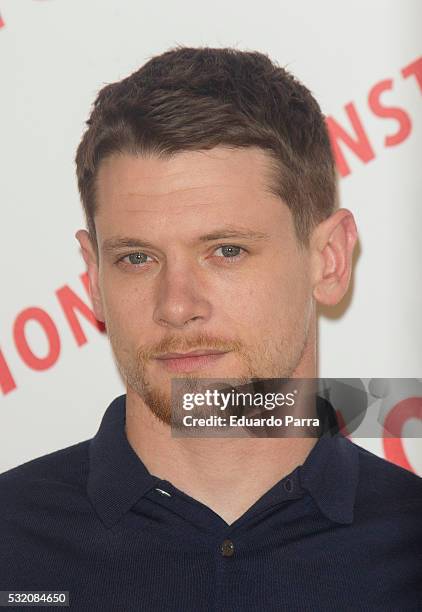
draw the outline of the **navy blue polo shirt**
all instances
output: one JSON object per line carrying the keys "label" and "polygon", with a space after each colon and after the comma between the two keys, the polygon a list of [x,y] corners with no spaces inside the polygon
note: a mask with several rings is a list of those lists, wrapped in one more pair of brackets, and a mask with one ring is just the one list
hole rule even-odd
{"label": "navy blue polo shirt", "polygon": [[95,437],[27,462],[0,475],[0,590],[68,591],[71,610],[123,612],[141,611],[214,612],[302,610],[422,610],[422,478],[375,456],[339,434],[321,436],[302,465],[280,480],[230,526],[212,510],[169,483],[150,474],[130,445],[125,434],[125,395],[116,398],[108,407]]}

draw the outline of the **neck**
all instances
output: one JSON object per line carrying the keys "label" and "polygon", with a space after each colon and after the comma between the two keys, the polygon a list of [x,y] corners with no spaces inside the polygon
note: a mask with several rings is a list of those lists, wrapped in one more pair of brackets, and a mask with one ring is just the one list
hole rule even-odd
{"label": "neck", "polygon": [[[126,401],[126,434],[130,444],[151,474],[169,482],[183,492],[212,509],[229,525],[241,516],[276,483],[303,463],[317,441],[316,437],[291,437],[269,438],[244,437],[238,438],[173,438],[169,426],[157,420],[138,395],[128,386]],[[313,342],[305,349],[302,361],[291,378],[315,378],[315,343]]]}

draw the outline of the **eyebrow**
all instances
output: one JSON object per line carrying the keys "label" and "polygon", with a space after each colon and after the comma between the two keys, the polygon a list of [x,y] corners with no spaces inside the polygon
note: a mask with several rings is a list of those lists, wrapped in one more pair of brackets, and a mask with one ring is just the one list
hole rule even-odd
{"label": "eyebrow", "polygon": [[[233,238],[244,239],[255,242],[269,239],[270,235],[263,232],[240,229],[230,227],[216,230],[201,236],[196,240],[199,242],[206,242],[221,239]],[[125,248],[155,248],[155,245],[149,241],[137,238],[127,237],[114,237],[105,240],[102,244],[102,251],[109,253]]]}

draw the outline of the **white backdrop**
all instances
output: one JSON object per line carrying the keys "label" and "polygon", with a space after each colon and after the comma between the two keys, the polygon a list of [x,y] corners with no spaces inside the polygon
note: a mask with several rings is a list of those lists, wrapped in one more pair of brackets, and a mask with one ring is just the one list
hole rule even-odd
{"label": "white backdrop", "polygon": [[[422,189],[420,172],[422,115],[422,50],[419,25],[422,21],[422,3],[418,0],[326,1],[272,1],[216,0],[212,2],[124,0],[0,0],[1,135],[0,139],[2,212],[1,220],[0,383],[0,472],[46,453],[94,436],[109,401],[125,391],[113,361],[107,338],[89,321],[89,300],[82,280],[85,268],[74,234],[84,223],[74,172],[74,155],[96,93],[103,85],[126,77],[150,57],[176,45],[230,46],[263,51],[295,74],[314,93],[329,121],[339,157],[341,205],[354,211],[360,234],[360,252],[356,259],[353,286],[343,305],[330,316],[322,315],[319,327],[321,377],[422,377],[422,286],[420,268],[422,260]],[[394,440],[351,438],[374,452],[422,475],[422,451],[419,438]],[[71,310],[75,300],[84,311]]]}

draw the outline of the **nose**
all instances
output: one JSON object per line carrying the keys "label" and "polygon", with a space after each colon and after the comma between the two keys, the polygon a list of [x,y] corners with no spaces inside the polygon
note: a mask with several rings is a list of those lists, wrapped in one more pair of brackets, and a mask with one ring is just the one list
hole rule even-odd
{"label": "nose", "polygon": [[161,271],[157,282],[153,320],[161,326],[180,329],[195,322],[200,323],[206,322],[211,314],[211,304],[208,297],[209,293],[199,272],[194,270],[192,265],[180,262],[174,265],[166,265]]}

